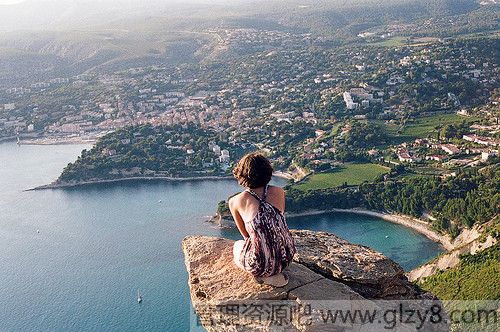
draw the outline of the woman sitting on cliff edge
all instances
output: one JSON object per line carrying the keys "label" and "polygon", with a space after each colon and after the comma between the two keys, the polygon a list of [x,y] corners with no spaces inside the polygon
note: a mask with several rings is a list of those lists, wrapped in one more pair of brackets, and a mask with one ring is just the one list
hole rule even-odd
{"label": "woman sitting on cliff edge", "polygon": [[257,282],[277,287],[284,287],[288,282],[288,278],[282,272],[290,263],[296,250],[292,236],[288,228],[284,214],[285,204],[285,195],[283,189],[268,184],[272,178],[273,169],[268,159],[257,153],[251,153],[244,156],[234,168],[233,173],[239,184],[246,189],[229,200],[229,208],[239,230],[244,239],[235,242],[233,250],[234,261],[236,265],[254,276]]}

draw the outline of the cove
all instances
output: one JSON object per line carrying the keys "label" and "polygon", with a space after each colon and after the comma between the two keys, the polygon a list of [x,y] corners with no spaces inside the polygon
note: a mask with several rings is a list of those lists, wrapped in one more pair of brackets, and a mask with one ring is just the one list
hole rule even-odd
{"label": "cove", "polygon": [[[66,164],[74,160],[85,146],[18,146],[13,143],[1,143],[0,148],[0,286],[0,320],[4,330],[43,331],[105,330],[110,331],[136,330],[147,331],[185,331],[189,329],[190,302],[185,268],[180,245],[186,235],[206,235],[239,238],[236,230],[220,230],[204,220],[215,211],[217,202],[240,190],[236,182],[231,180],[183,182],[131,182],[62,189],[24,192],[24,189],[48,183],[55,179]],[[331,213],[313,216],[289,218],[289,227],[332,232],[352,242],[370,246],[398,262],[407,270],[425,262],[442,251],[441,247],[413,230],[372,217],[343,213]],[[143,304],[137,304],[136,296],[138,288],[143,296]],[[282,180],[276,179],[277,184],[283,184]]]}

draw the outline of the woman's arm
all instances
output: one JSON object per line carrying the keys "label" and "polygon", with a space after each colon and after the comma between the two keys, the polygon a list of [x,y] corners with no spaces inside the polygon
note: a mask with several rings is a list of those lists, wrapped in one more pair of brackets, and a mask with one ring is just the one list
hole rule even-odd
{"label": "woman's arm", "polygon": [[237,227],[241,234],[245,239],[249,237],[249,235],[245,227],[244,222],[239,212],[238,211],[236,199],[232,198],[231,198],[228,203],[229,204],[229,208],[234,219]]}
{"label": "woman's arm", "polygon": [[279,187],[275,186],[273,186],[273,191],[275,194],[275,206],[283,213],[285,213],[285,193],[283,189]]}
{"label": "woman's arm", "polygon": [[286,201],[285,197],[285,193],[283,189],[281,189],[282,205],[282,210],[281,210],[284,215],[285,212],[285,201]]}

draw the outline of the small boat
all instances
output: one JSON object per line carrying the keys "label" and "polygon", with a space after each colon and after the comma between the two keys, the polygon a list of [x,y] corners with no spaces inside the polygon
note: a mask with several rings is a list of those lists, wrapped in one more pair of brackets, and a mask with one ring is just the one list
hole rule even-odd
{"label": "small boat", "polygon": [[158,203],[162,203],[162,202],[161,198],[158,202]]}
{"label": "small boat", "polygon": [[140,303],[142,302],[142,297],[138,289],[137,294],[137,302]]}

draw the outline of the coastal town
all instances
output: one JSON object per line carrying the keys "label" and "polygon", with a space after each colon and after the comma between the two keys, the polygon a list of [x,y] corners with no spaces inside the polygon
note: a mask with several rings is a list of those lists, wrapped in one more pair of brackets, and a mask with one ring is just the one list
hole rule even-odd
{"label": "coastal town", "polygon": [[[174,142],[164,142],[186,165],[192,165],[189,157],[211,151],[215,153],[205,159],[197,157],[199,169],[212,173],[214,164],[226,170],[241,150],[260,149],[273,158],[278,169],[299,178],[311,171],[325,171],[343,162],[368,161],[385,164],[412,164],[414,169],[449,176],[464,167],[474,167],[488,162],[498,154],[499,136],[499,69],[495,60],[497,49],[487,38],[467,39],[431,39],[403,42],[389,47],[365,42],[366,36],[355,44],[336,48],[307,46],[320,43],[310,36],[249,29],[237,29],[233,31],[207,31],[220,39],[219,46],[229,48],[248,47],[250,56],[200,65],[192,65],[139,67],[113,73],[85,74],[2,89],[0,95],[0,139],[17,139],[20,144],[50,144],[92,142],[121,128],[150,124],[154,126],[191,126],[220,133],[210,144],[193,150],[188,131],[185,138]],[[114,148],[100,151],[110,158],[118,158]],[[263,45],[272,46],[270,51],[254,51]],[[126,145],[135,144],[132,138],[121,142]]]}

